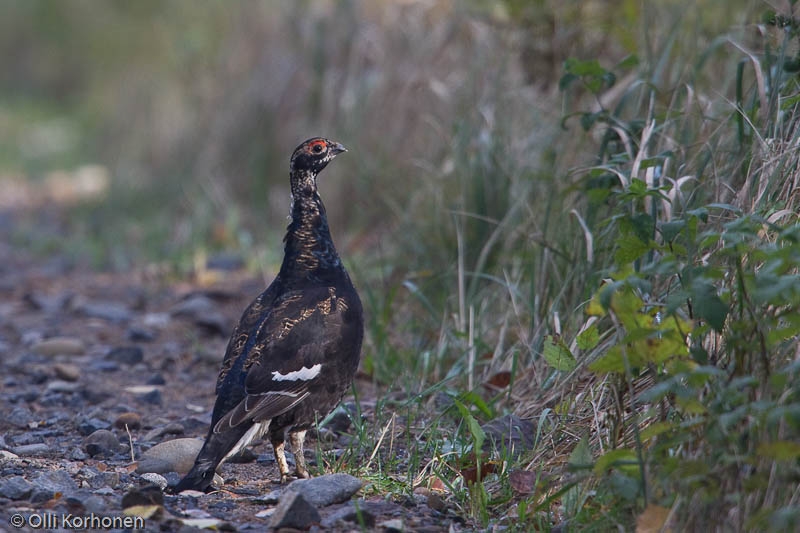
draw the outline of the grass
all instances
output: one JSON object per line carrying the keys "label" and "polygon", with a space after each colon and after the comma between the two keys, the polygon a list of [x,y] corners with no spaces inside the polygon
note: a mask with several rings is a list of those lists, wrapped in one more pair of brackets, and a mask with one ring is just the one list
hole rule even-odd
{"label": "grass", "polygon": [[[373,378],[378,397],[357,399],[349,447],[339,456],[320,447],[317,462],[328,470],[351,471],[369,482],[367,493],[407,499],[419,488],[438,492],[460,518],[475,528],[599,530],[792,530],[800,520],[797,375],[798,281],[797,22],[788,14],[761,13],[762,6],[743,1],[721,13],[717,4],[583,2],[559,7],[507,0],[484,5],[323,2],[280,8],[254,7],[259,16],[232,9],[213,23],[189,22],[180,1],[171,6],[166,28],[195,27],[190,44],[166,30],[151,42],[170,61],[138,61],[134,69],[164,89],[90,75],[97,85],[79,123],[106,133],[75,147],[113,169],[111,199],[73,211],[75,256],[93,256],[97,265],[123,269],[165,259],[179,275],[189,273],[199,250],[239,250],[265,278],[274,269],[288,205],[281,156],[312,131],[334,136],[352,149],[320,179],[337,242],[360,289],[369,320],[361,370]],[[512,414],[531,421],[530,443],[522,452],[488,446],[487,423]],[[122,89],[145,106],[102,114],[102,103]],[[36,170],[48,166],[2,152],[11,168]],[[145,7],[127,15],[141,23],[154,15]],[[51,164],[81,159],[62,152]],[[49,254],[59,244],[47,240],[39,253]],[[385,20],[406,20],[400,32]]]}

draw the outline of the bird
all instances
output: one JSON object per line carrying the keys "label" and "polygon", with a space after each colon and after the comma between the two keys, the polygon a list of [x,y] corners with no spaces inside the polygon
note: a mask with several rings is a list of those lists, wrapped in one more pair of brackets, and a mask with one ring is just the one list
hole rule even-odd
{"label": "bird", "polygon": [[325,208],[317,188],[317,175],[338,155],[348,150],[341,144],[319,136],[301,143],[290,157],[291,215],[284,239],[284,256],[279,272],[269,286],[249,304],[231,335],[216,383],[216,399],[207,436],[193,466],[172,491],[177,494],[185,490],[209,491],[217,468],[226,460],[242,450],[255,439],[267,434],[273,447],[282,483],[289,481],[289,467],[284,453],[287,435],[294,454],[297,478],[310,478],[302,452],[306,431],[336,407],[352,384],[359,362],[364,330],[363,310],[359,296],[336,250],[330,232]]}

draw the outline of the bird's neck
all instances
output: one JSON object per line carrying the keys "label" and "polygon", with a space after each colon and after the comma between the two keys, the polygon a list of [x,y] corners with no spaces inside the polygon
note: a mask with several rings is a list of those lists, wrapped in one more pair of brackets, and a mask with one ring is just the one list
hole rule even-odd
{"label": "bird's neck", "polygon": [[324,280],[340,270],[341,263],[332,240],[324,206],[316,188],[315,175],[291,175],[292,191],[292,200],[291,219],[285,238],[285,253],[280,275],[285,280],[298,277],[309,279]]}

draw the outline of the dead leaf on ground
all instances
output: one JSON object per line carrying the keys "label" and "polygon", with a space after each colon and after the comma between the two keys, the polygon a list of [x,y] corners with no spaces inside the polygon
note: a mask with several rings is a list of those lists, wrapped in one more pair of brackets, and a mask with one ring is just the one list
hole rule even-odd
{"label": "dead leaf on ground", "polygon": [[533,472],[521,470],[514,470],[509,473],[509,483],[514,491],[521,494],[529,494],[533,493],[536,487],[536,483],[538,478],[537,474]]}
{"label": "dead leaf on ground", "polygon": [[651,504],[637,517],[636,533],[647,533],[672,532],[671,528],[665,526],[670,510],[661,506]]}
{"label": "dead leaf on ground", "polygon": [[511,373],[507,371],[502,371],[495,374],[488,379],[487,384],[499,388],[505,388],[509,386],[511,382]]}

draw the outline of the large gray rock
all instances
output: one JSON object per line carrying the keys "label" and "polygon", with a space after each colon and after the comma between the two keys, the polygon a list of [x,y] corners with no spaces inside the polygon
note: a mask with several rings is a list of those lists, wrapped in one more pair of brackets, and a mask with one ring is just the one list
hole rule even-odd
{"label": "large gray rock", "polygon": [[136,472],[140,474],[145,473],[156,473],[161,474],[169,472],[187,473],[191,468],[203,444],[203,440],[191,438],[181,438],[163,442],[154,446],[142,454],[137,467]]}
{"label": "large gray rock", "polygon": [[13,500],[19,500],[28,498],[33,490],[33,485],[26,480],[21,476],[14,476],[1,481],[0,482],[0,497],[7,498]]}
{"label": "large gray rock", "polygon": [[281,498],[278,505],[270,518],[269,527],[273,529],[284,528],[291,528],[303,530],[308,529],[312,524],[321,522],[321,517],[317,509],[304,498],[302,494],[292,491],[287,491]]}
{"label": "large gray rock", "polygon": [[296,492],[302,494],[308,502],[318,507],[322,507],[349,500],[362,486],[362,481],[346,473],[336,473],[309,479],[301,479],[294,481],[287,486],[286,492]]}

